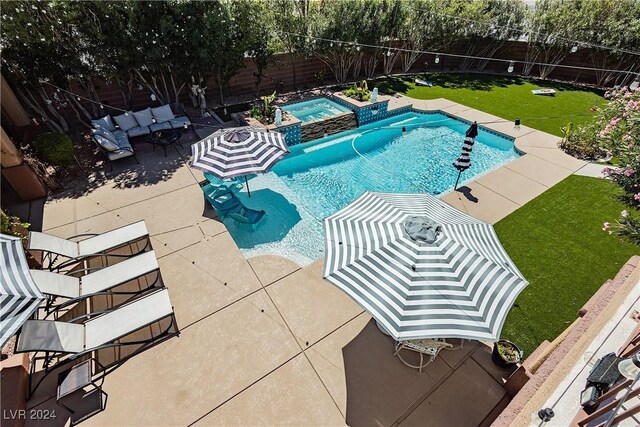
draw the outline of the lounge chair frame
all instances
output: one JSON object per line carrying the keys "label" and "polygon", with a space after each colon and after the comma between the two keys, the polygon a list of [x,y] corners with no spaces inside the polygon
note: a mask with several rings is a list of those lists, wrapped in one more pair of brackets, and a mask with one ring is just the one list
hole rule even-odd
{"label": "lounge chair frame", "polygon": [[[56,261],[61,257],[67,258],[64,254],[60,254],[43,249],[34,248],[28,250],[35,251],[40,251],[42,254],[42,266],[52,271],[61,271],[82,261],[90,258],[101,257],[121,257],[126,258],[137,255],[150,249],[150,238],[148,234],[109,248],[102,252],[97,253],[80,255],[76,257],[70,257],[56,266]],[[127,225],[110,230],[104,233],[81,233],[64,239],[76,243],[81,241],[127,227],[135,223]],[[113,251],[139,242],[145,240],[145,246],[140,250],[131,254],[114,254]]]}
{"label": "lounge chair frame", "polygon": [[[109,342],[99,346],[87,349],[77,353],[45,351],[31,351],[34,353],[30,363],[28,387],[28,399],[34,393],[48,375],[57,369],[82,357],[104,349],[115,347],[121,347],[133,345],[140,345],[141,347],[132,353],[117,361],[116,363],[104,366],[100,365],[105,376],[109,369],[116,366],[134,356],[164,341],[180,334],[174,311],[172,313],[143,325],[116,338]],[[166,328],[150,339],[125,342],[118,342],[126,336],[169,318],[172,319]],[[74,323],[82,319],[87,319],[115,311],[122,305],[119,305],[103,311],[89,313],[76,317],[64,323]],[[35,373],[36,365],[38,361],[43,361],[44,373],[37,383],[32,388],[32,380]],[[15,339],[14,352],[18,353],[18,347],[19,339]],[[41,357],[38,355],[44,353]]]}
{"label": "lounge chair frame", "polygon": [[[54,303],[60,298],[65,298],[64,296],[56,295],[43,292],[47,297],[44,308],[45,314],[44,320],[54,313],[54,320],[58,319],[60,310],[61,310],[93,297],[104,295],[141,295],[155,288],[160,288],[164,287],[162,280],[159,267],[152,270],[127,279],[126,281],[120,283],[116,283],[108,289],[88,294],[83,294],[77,297],[68,299],[58,304]],[[139,279],[153,273],[155,277],[151,284],[141,289],[130,291],[114,291],[113,289],[131,281]],[[82,273],[87,275],[96,270],[101,270],[109,267],[92,267],[74,270],[66,275],[71,276]],[[161,286],[157,287],[158,282]],[[56,275],[61,273],[52,273]]]}

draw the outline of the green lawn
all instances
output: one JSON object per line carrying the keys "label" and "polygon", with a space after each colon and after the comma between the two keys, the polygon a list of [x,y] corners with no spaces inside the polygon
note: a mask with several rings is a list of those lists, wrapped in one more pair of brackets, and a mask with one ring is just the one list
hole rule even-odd
{"label": "green lawn", "polygon": [[[434,83],[433,87],[416,86],[413,82],[413,77],[401,78],[385,78],[372,84],[378,86],[383,93],[400,92],[417,99],[426,99],[445,98],[512,121],[517,117],[521,118],[522,124],[542,131],[561,136],[561,127],[569,122],[580,123],[588,121],[593,113],[590,109],[595,105],[602,105],[605,99],[597,92],[562,83],[530,81],[517,77],[509,77],[473,74],[430,74],[422,77]],[[548,96],[533,95],[530,90],[542,88],[555,88],[557,93],[554,97]]]}
{"label": "green lawn", "polygon": [[512,340],[521,346],[526,354],[530,354],[543,340],[553,340],[577,318],[577,312],[606,280],[614,277],[623,264],[633,255],[640,253],[640,248],[602,230],[602,222],[615,220],[625,207],[618,199],[620,192],[618,187],[606,180],[579,176],[570,176],[496,224],[495,228],[506,250],[530,284],[519,296],[507,319],[501,336]]}

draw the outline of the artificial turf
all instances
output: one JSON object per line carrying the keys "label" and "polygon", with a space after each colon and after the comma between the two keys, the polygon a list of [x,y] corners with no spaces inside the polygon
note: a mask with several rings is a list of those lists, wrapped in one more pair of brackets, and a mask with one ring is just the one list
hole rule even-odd
{"label": "artificial turf", "polygon": [[[561,136],[561,127],[571,122],[578,124],[588,121],[593,115],[592,107],[604,105],[604,99],[600,92],[563,83],[537,80],[527,80],[517,77],[471,74],[428,74],[420,77],[433,83],[433,87],[416,86],[413,77],[389,77],[372,83],[385,93],[400,92],[417,99],[429,99],[444,98],[510,120],[520,118],[522,124],[542,131]],[[558,92],[554,96],[532,95],[531,89],[552,88]]]}
{"label": "artificial turf", "polygon": [[497,223],[495,229],[509,255],[529,282],[528,287],[521,293],[507,318],[501,336],[517,343],[528,355],[544,340],[552,341],[577,318],[577,312],[606,280],[614,277],[627,260],[634,255],[640,254],[640,247],[602,230],[603,223],[617,219],[625,206],[619,201],[620,189],[608,180],[572,175]]}

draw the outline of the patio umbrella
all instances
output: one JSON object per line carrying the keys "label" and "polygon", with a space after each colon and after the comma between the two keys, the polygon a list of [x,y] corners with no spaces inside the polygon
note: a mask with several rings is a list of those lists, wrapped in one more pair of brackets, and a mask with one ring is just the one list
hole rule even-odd
{"label": "patio umbrella", "polygon": [[246,175],[266,172],[278,161],[286,155],[289,151],[284,139],[284,135],[278,132],[268,132],[264,129],[248,127],[223,129],[192,145],[192,167],[212,174],[221,179],[227,179],[244,175],[249,197],[250,193]]}
{"label": "patio umbrella", "polygon": [[343,209],[325,219],[326,250],[323,274],[324,278],[345,292],[369,312],[376,321],[398,341],[425,338],[462,338],[494,341],[498,339],[506,316],[517,296],[526,286],[527,282],[502,247],[492,226],[457,210],[428,194],[399,194],[366,192]]}
{"label": "patio umbrella", "polygon": [[454,190],[456,189],[462,172],[466,170],[471,166],[470,157],[475,140],[475,138],[478,134],[477,126],[477,122],[474,122],[466,132],[464,142],[460,156],[456,160],[452,165],[459,171],[458,176],[456,182],[454,186]]}
{"label": "patio umbrella", "polygon": [[45,298],[32,280],[22,244],[21,239],[16,237],[0,234],[1,269],[0,276],[0,346],[4,345],[16,332],[38,307]]}

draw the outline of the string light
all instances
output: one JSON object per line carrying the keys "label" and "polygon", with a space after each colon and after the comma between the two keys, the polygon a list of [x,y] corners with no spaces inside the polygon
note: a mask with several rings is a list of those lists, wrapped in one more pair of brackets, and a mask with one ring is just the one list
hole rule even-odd
{"label": "string light", "polygon": [[573,53],[577,52],[578,48],[578,46],[577,45],[573,45],[571,49],[571,53]]}
{"label": "string light", "polygon": [[[588,71],[608,72],[615,73],[636,75],[640,76],[639,72],[624,70],[599,68],[578,66],[567,65],[539,62],[529,62],[522,60],[513,60],[498,58],[459,54],[447,53],[414,49],[402,48],[394,48],[395,51],[402,52],[423,54],[436,55],[436,63],[439,63],[439,56],[461,58],[508,63],[519,63],[532,65],[547,66],[561,68],[574,69]],[[354,42],[343,41],[318,37],[314,37],[316,40],[328,42],[332,41],[338,44],[343,43],[353,46]],[[388,49],[388,47],[384,46],[359,43],[359,46],[376,49]],[[277,31],[281,34],[296,34],[284,31]]]}
{"label": "string light", "polygon": [[392,54],[390,49],[386,52],[386,56],[388,57],[392,55],[390,54]]}
{"label": "string light", "polygon": [[514,63],[512,60],[509,64],[507,71],[510,73],[512,73],[514,70]]}
{"label": "string light", "polygon": [[493,24],[489,22],[476,20],[462,17],[438,13],[421,9],[415,8],[412,10],[425,12],[430,15],[434,15],[454,20],[454,24],[458,26],[458,20],[470,23],[478,23],[482,25],[492,25],[497,28],[505,29],[516,32],[524,36],[528,36],[534,34],[546,39],[551,37],[571,43],[575,45],[580,45],[625,53],[633,55],[640,56],[640,52],[623,49],[592,43],[572,39],[560,36],[543,33],[530,30],[524,30],[520,28],[516,28],[503,25]]}
{"label": "string light", "polygon": [[440,61],[440,57],[441,56],[437,55],[434,61],[437,65]]}
{"label": "string light", "polygon": [[[563,115],[543,117],[528,117],[524,119],[532,121],[563,119],[581,117],[592,117],[592,114],[574,114],[570,115]],[[61,88],[51,83],[45,81],[41,82],[50,86],[56,90],[56,92],[64,92],[68,94],[100,106],[101,109],[104,109],[104,105],[98,101],[78,95],[70,91]],[[501,119],[485,122],[478,122],[479,125],[506,123],[512,122],[511,120]],[[192,123],[192,126],[199,126],[205,128],[210,128],[219,129],[219,125],[211,125],[203,123]],[[636,89],[640,83],[640,73],[637,73],[636,81],[630,87],[631,91]],[[124,113],[125,117],[129,115],[127,110],[121,108],[110,106],[112,110]],[[519,131],[521,119],[517,118],[514,123],[514,129]],[[228,115],[226,106],[224,109],[224,114]],[[54,93],[54,98],[56,98],[57,93]],[[155,118],[151,117],[155,123]],[[402,49],[394,49],[398,51]],[[62,105],[66,107],[66,103]],[[406,133],[406,126],[404,130]]]}

